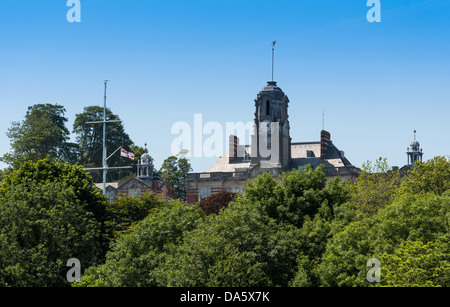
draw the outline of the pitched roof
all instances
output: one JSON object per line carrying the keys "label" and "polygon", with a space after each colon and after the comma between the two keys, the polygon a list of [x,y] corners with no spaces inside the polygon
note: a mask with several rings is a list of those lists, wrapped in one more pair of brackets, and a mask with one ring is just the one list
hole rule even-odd
{"label": "pitched roof", "polygon": [[[321,163],[328,167],[343,167],[352,165],[339,149],[330,141],[325,159],[320,159],[321,149],[321,142],[299,142],[291,144],[291,168],[294,169],[310,164],[314,167],[318,167]],[[250,161],[242,158],[236,158],[233,163],[229,163],[229,154],[227,153],[218,159],[205,173],[224,172],[232,172],[234,173],[247,171],[250,167]],[[248,154],[250,148],[249,146],[244,146]],[[308,151],[311,153],[308,155]]]}

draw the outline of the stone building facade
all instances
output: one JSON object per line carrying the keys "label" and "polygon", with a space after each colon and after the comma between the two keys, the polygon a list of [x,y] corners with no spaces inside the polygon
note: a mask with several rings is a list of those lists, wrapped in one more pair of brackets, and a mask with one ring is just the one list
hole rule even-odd
{"label": "stone building facade", "polygon": [[356,180],[360,170],[349,162],[342,151],[337,148],[331,140],[331,134],[323,129],[320,134],[320,140],[313,142],[292,142],[290,135],[290,127],[288,111],[289,99],[282,90],[278,87],[276,82],[270,81],[258,94],[255,100],[255,109],[254,128],[250,145],[241,145],[237,136],[231,135],[229,139],[229,151],[205,172],[188,174],[186,181],[187,203],[197,203],[203,198],[224,191],[242,193],[246,181],[255,177],[264,172],[269,172],[276,177],[286,171],[305,168],[308,163],[315,168],[322,164],[327,178],[339,177],[348,180]]}
{"label": "stone building facade", "polygon": [[[137,166],[137,176],[128,180],[121,182],[106,183],[106,195],[108,199],[113,200],[117,196],[121,195],[134,196],[150,191],[161,195],[167,199],[172,199],[173,196],[171,187],[169,187],[163,179],[159,180],[156,180],[153,175],[153,164],[151,163],[150,156],[146,153],[141,156],[139,163]],[[103,189],[103,184],[101,183],[95,184],[99,189]]]}

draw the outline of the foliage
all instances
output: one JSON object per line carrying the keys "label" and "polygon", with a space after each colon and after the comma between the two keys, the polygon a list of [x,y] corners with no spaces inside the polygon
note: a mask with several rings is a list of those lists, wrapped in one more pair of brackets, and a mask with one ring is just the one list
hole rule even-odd
{"label": "foliage", "polygon": [[[294,179],[297,174],[288,175],[279,183],[263,175],[252,184],[252,195],[259,195],[260,187],[257,182],[262,179],[264,183],[273,184],[274,197],[286,197],[298,190],[307,190],[308,200],[316,200],[305,204],[303,208],[308,208],[310,203],[318,207],[304,214],[305,231],[297,227],[295,219],[291,225],[285,217],[290,215],[284,209],[285,215],[270,215],[265,201],[255,201],[250,196],[239,198],[217,214],[212,214],[202,218],[198,217],[189,229],[181,229],[175,239],[170,235],[161,241],[155,238],[155,233],[168,227],[177,229],[187,224],[179,221],[186,219],[186,207],[165,207],[138,223],[127,232],[119,235],[107,257],[106,263],[91,269],[78,286],[238,286],[287,286],[296,275],[299,255],[303,253],[312,258],[321,255],[325,248],[322,240],[326,239],[331,228],[330,223],[333,213],[332,207],[336,202],[347,198],[346,193],[338,181],[332,180],[326,187],[319,172],[309,170],[301,175],[305,177],[295,186]],[[173,214],[171,210],[180,209],[185,212]],[[201,210],[197,205],[188,210]],[[318,218],[310,220],[309,214]],[[299,210],[291,205],[291,210]]]}
{"label": "foliage", "polygon": [[36,162],[28,161],[22,164],[20,168],[7,176],[0,185],[0,195],[7,197],[13,187],[22,186],[26,188],[29,183],[34,182],[38,183],[57,182],[61,183],[63,188],[72,188],[82,203],[85,204],[87,210],[93,213],[96,219],[100,221],[104,220],[104,204],[105,200],[100,190],[96,188],[92,180],[80,166],[73,165],[54,159],[47,158]]}
{"label": "foliage", "polygon": [[[103,121],[103,116],[104,108],[99,106],[90,106],[84,108],[83,112],[76,115],[73,126],[73,131],[76,135],[76,141],[80,149],[80,154],[79,163],[87,167],[102,167],[103,132],[103,124],[88,124],[88,122],[94,122]],[[107,123],[106,144],[108,156],[121,147],[128,151],[131,151],[132,142],[128,134],[126,133],[122,122]],[[131,165],[129,158],[122,158],[118,152],[108,160],[108,166],[112,167],[127,166]],[[117,181],[118,179],[128,175],[133,172],[127,169],[108,172],[107,177],[107,181]],[[106,110],[106,120],[111,121],[115,120],[120,121],[119,115],[114,114],[108,107]],[[93,171],[91,173],[96,183],[102,181],[102,173]],[[133,162],[137,164],[137,159]]]}
{"label": "foliage", "polygon": [[8,169],[0,169],[0,183],[2,182],[5,177],[6,177],[9,172],[11,172],[11,169],[7,168]]}
{"label": "foliage", "polygon": [[373,164],[369,161],[363,164],[362,170],[355,184],[349,186],[352,190],[352,200],[355,204],[357,209],[369,216],[375,214],[380,209],[391,203],[396,191],[400,185],[401,181],[399,171],[390,169],[386,159],[380,158]]}
{"label": "foliage", "polygon": [[397,247],[409,241],[419,241],[425,244],[449,233],[450,201],[450,196],[442,196],[430,194],[422,195],[405,195],[371,217],[352,222],[331,238],[322,259],[322,263],[316,269],[322,285],[331,286],[368,286],[366,275],[367,270],[366,266],[367,260],[378,254],[392,254]]}
{"label": "foliage", "polygon": [[[290,285],[295,286],[371,286],[366,277],[368,270],[367,261],[374,257],[381,260],[381,283],[374,285],[389,286],[402,286],[425,285],[442,286],[446,285],[445,275],[449,250],[440,241],[442,237],[448,237],[450,216],[450,194],[438,179],[448,180],[445,176],[448,165],[446,161],[440,158],[435,158],[422,164],[411,171],[400,181],[397,173],[390,170],[385,159],[378,159],[373,166],[370,162],[364,165],[363,172],[356,183],[346,186],[351,197],[349,201],[335,205],[331,221],[320,214],[303,223],[301,240],[302,244],[301,253],[298,260],[298,270]],[[399,265],[403,260],[407,265]]]}
{"label": "foliage", "polygon": [[93,185],[92,181],[79,167],[48,159],[35,162],[26,162],[17,170],[8,175],[0,185],[0,284],[8,286],[69,286],[65,275],[67,271],[66,262],[71,258],[78,258],[81,262],[83,268],[88,267],[101,261],[103,253],[103,243],[101,237],[104,199],[97,189]]}
{"label": "foliage", "polygon": [[164,260],[167,251],[172,245],[182,241],[185,234],[191,229],[195,229],[203,217],[202,212],[198,206],[191,207],[181,204],[177,201],[173,201],[170,205],[165,207],[136,224],[129,232],[121,234],[113,244],[111,250],[107,255],[106,262],[103,264],[89,268],[83,276],[80,283],[73,284],[77,287],[105,286],[110,287],[128,287],[132,286],[145,287],[158,286],[154,273],[154,269]]}
{"label": "foliage", "polygon": [[[81,255],[84,265],[94,263],[82,276],[82,280],[73,286],[88,287],[108,286],[117,287],[200,287],[256,287],[279,286],[308,287],[331,286],[335,287],[402,286],[449,286],[450,190],[439,179],[447,181],[448,162],[438,157],[418,165],[400,180],[398,174],[390,170],[384,158],[365,165],[360,181],[350,183],[324,177],[323,166],[314,169],[310,167],[285,173],[276,179],[270,173],[264,173],[246,184],[243,195],[234,199],[213,214],[208,214],[214,199],[210,198],[204,207],[183,205],[180,200],[165,202],[152,192],[133,197],[119,197],[115,202],[107,203],[82,170],[50,159],[36,163],[25,163],[22,168],[8,175],[0,185],[0,245],[0,276],[2,282],[11,285],[47,285],[52,283],[46,277],[62,276],[62,259],[75,253],[71,248],[72,244],[83,251]],[[367,282],[367,261],[372,258],[381,260],[381,283]],[[173,157],[165,167],[165,171],[177,172],[179,157]],[[106,258],[99,261],[105,234],[110,244]],[[102,229],[102,220],[107,229],[106,234]],[[31,281],[31,276],[39,276],[35,281]]]}
{"label": "foliage", "polygon": [[307,217],[313,217],[321,210],[333,210],[333,206],[344,202],[349,198],[343,185],[337,179],[327,182],[326,178],[323,171],[323,165],[313,169],[310,164],[303,170],[295,170],[281,174],[278,182],[270,173],[264,173],[252,181],[247,182],[245,188],[243,196],[246,200],[253,202],[260,203],[268,216],[280,221],[284,221],[300,228]]}
{"label": "foliage", "polygon": [[378,257],[383,265],[382,268],[382,277],[379,286],[398,287],[434,287],[439,286],[446,287],[450,287],[450,241],[448,235],[426,243],[419,241],[408,241],[401,245],[392,253],[384,253]]}
{"label": "foliage", "polygon": [[431,192],[440,195],[449,190],[450,190],[450,161],[440,155],[425,162],[416,162],[414,170],[409,172],[399,190],[399,194],[403,194],[410,193],[408,194],[426,193]]}
{"label": "foliage", "polygon": [[7,135],[10,139],[12,152],[4,155],[1,160],[16,169],[20,168],[20,165],[26,161],[31,161],[35,162],[48,156],[51,158],[58,158],[64,161],[72,163],[76,161],[77,146],[69,141],[69,131],[65,125],[68,119],[64,117],[65,110],[63,106],[55,104],[37,104],[29,107],[26,113],[25,118],[22,122],[13,122],[11,127],[8,130]]}
{"label": "foliage", "polygon": [[199,205],[200,207],[206,215],[215,214],[219,213],[220,211],[228,206],[230,202],[234,201],[237,197],[237,193],[225,192],[225,191],[210,196],[205,198],[200,201]]}
{"label": "foliage", "polygon": [[171,156],[164,160],[160,170],[161,175],[172,189],[174,199],[180,199],[184,201],[186,198],[186,193],[185,182],[187,175],[192,169],[191,165],[188,159],[184,156],[184,152],[180,152],[177,156]]}
{"label": "foliage", "polygon": [[209,287],[254,287],[272,285],[270,280],[263,270],[263,266],[257,261],[256,255],[246,252],[240,252],[237,247],[229,244],[224,247],[223,254],[209,270],[209,275],[210,277],[206,285]]}
{"label": "foliage", "polygon": [[106,208],[105,225],[109,241],[116,238],[118,234],[126,231],[135,224],[143,219],[156,210],[161,208],[167,205],[167,202],[160,196],[151,191],[135,196],[122,195],[107,204]]}
{"label": "foliage", "polygon": [[289,287],[314,287],[318,284],[316,280],[318,278],[313,274],[314,268],[313,260],[309,259],[306,255],[300,255],[297,260],[298,265],[296,274],[289,283]]}
{"label": "foliage", "polygon": [[[206,286],[286,286],[295,273],[295,266],[299,244],[297,239],[298,229],[291,225],[279,223],[263,214],[260,206],[241,199],[219,213],[207,216],[204,222],[195,229],[186,234],[184,241],[175,247],[156,271],[160,285],[172,287],[185,286],[191,287]],[[238,261],[233,265],[233,260]]]}

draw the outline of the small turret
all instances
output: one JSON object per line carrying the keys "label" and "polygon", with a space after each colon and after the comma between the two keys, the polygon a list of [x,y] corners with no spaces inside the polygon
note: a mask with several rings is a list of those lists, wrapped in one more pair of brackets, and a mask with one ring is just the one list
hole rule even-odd
{"label": "small turret", "polygon": [[407,148],[407,152],[408,160],[407,165],[413,168],[414,168],[416,160],[422,162],[423,152],[423,151],[420,147],[420,143],[417,141],[416,136],[416,130],[414,130],[414,140],[409,144],[411,145]]}

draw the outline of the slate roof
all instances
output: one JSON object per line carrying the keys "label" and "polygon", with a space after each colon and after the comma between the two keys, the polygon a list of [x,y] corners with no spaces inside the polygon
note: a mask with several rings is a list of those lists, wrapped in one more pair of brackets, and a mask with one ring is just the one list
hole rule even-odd
{"label": "slate roof", "polygon": [[[343,167],[352,165],[339,149],[330,141],[326,155],[324,160],[320,158],[320,150],[321,146],[320,142],[311,142],[291,143],[291,169],[297,169],[310,163],[314,168],[324,163],[325,167]],[[205,173],[222,172],[246,172],[250,167],[250,161],[242,158],[236,158],[234,162],[230,164],[229,161],[229,154],[227,153],[218,159]],[[245,148],[249,154],[250,148],[247,144]],[[313,156],[308,157],[308,151],[312,152]]]}

